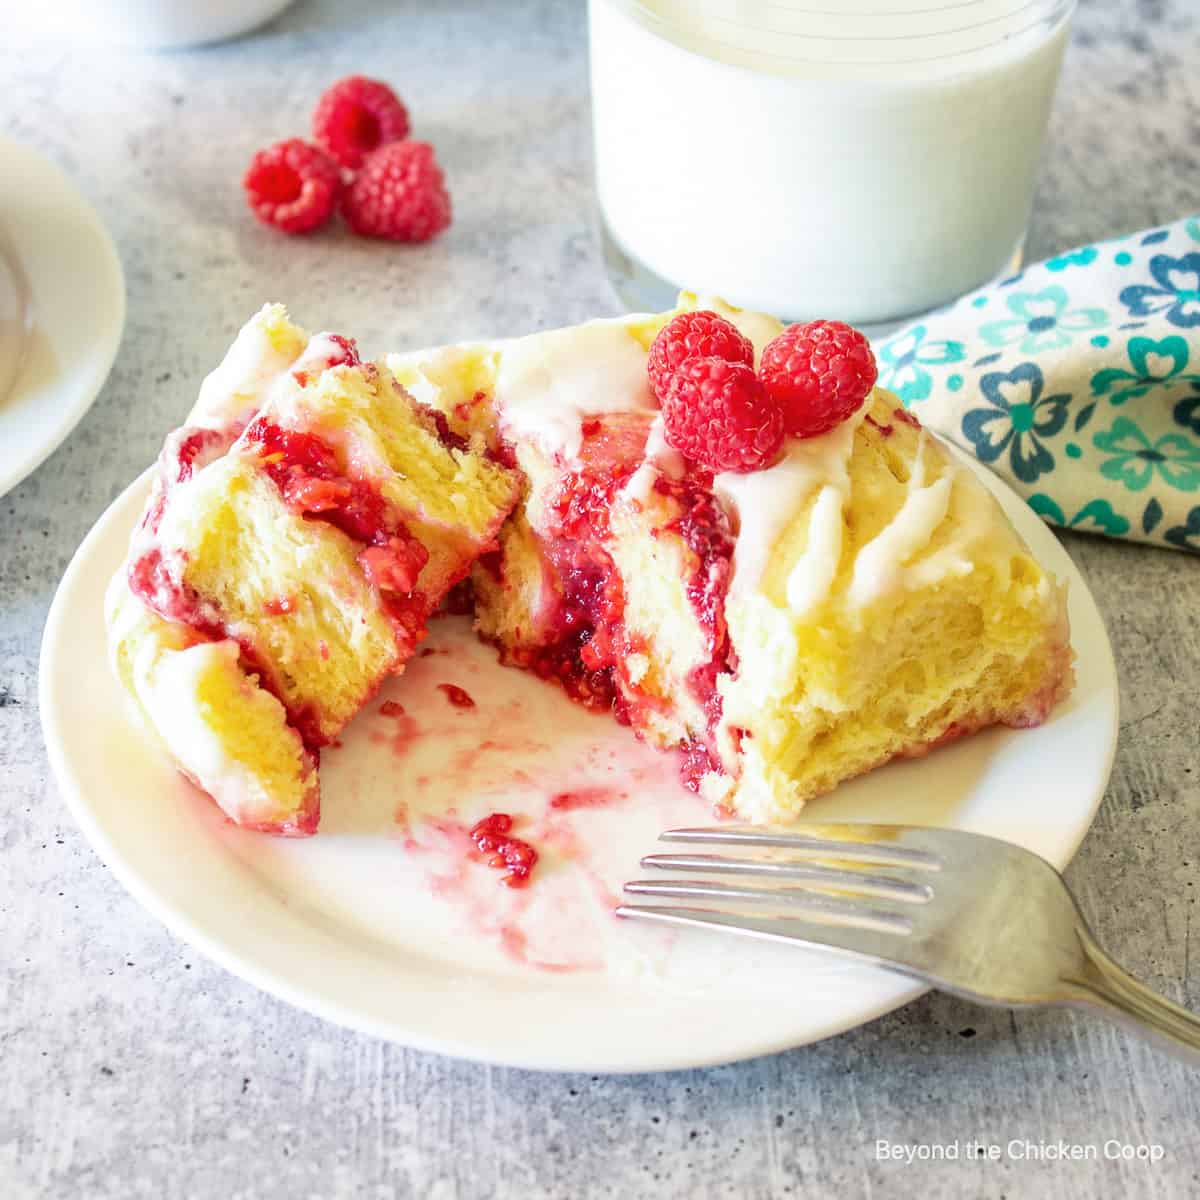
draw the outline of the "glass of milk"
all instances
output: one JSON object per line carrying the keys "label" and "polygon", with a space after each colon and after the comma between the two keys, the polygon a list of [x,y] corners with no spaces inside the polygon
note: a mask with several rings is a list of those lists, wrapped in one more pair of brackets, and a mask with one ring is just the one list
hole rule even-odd
{"label": "glass of milk", "polygon": [[933,309],[1016,268],[1021,259],[1034,179],[1075,0],[589,0],[596,178],[606,260],[617,291],[633,308],[669,307],[678,288],[719,294],[735,304],[776,313],[788,319],[837,318],[877,328]]}

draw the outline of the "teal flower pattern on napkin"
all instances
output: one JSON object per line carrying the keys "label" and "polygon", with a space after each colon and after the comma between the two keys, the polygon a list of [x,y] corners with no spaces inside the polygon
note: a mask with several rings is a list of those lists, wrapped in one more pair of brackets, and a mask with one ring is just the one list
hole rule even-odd
{"label": "teal flower pattern on napkin", "polygon": [[1120,415],[1109,431],[1095,434],[1093,441],[1096,447],[1111,456],[1104,460],[1100,469],[1103,476],[1121,483],[1132,491],[1145,490],[1157,471],[1166,484],[1183,491],[1192,492],[1200,488],[1200,446],[1179,433],[1168,433],[1152,441],[1133,420]]}
{"label": "teal flower pattern on napkin", "polygon": [[1200,327],[1200,252],[1193,252],[1175,259],[1165,254],[1153,256],[1149,262],[1149,272],[1154,281],[1154,285],[1135,285],[1124,288],[1119,295],[1120,302],[1128,307],[1132,315],[1142,317],[1161,313],[1167,321],[1177,326],[1188,328]]}
{"label": "teal flower pattern on napkin", "polygon": [[1059,526],[1200,553],[1200,214],[1166,225],[1067,251],[975,293],[895,334],[876,347],[881,385],[893,389],[930,429],[951,439],[1009,481],[1044,519]]}
{"label": "teal flower pattern on napkin", "polygon": [[1109,395],[1114,406],[1124,404],[1126,400],[1141,397],[1154,388],[1180,376],[1188,364],[1190,355],[1188,343],[1182,336],[1172,335],[1159,340],[1137,336],[1130,338],[1127,347],[1127,356],[1131,369],[1107,367],[1095,373],[1091,380],[1091,392],[1097,396]]}
{"label": "teal flower pattern on napkin", "polygon": [[926,367],[932,365],[940,366],[962,362],[966,357],[965,346],[953,340],[926,340],[927,330],[924,324],[916,324],[903,336],[886,344],[879,350],[880,370],[879,381],[881,385],[896,393],[907,406],[926,398],[933,390],[933,377]]}
{"label": "teal flower pattern on napkin", "polygon": [[993,372],[980,377],[979,385],[989,405],[971,410],[963,417],[962,430],[982,462],[992,463],[1008,452],[1013,473],[1023,482],[1032,482],[1055,467],[1055,458],[1041,440],[1059,433],[1067,421],[1069,394],[1043,396],[1044,382],[1042,372],[1035,363],[1021,363],[1009,373]]}
{"label": "teal flower pattern on napkin", "polygon": [[1032,355],[1066,346],[1079,334],[1101,328],[1109,322],[1105,309],[1097,307],[1070,308],[1070,300],[1067,292],[1062,286],[1054,285],[1037,292],[1019,292],[1010,294],[1006,299],[1007,307],[1014,314],[1013,318],[987,322],[979,328],[980,337],[993,346],[1005,346],[1015,343],[1022,354]]}
{"label": "teal flower pattern on napkin", "polygon": [[1200,381],[1192,383],[1193,392],[1177,402],[1172,411],[1173,418],[1176,423],[1195,434],[1200,435]]}
{"label": "teal flower pattern on napkin", "polygon": [[1200,551],[1200,504],[1190,510],[1183,524],[1170,528],[1164,536],[1167,543],[1179,548]]}
{"label": "teal flower pattern on napkin", "polygon": [[1059,272],[1074,266],[1086,267],[1096,260],[1099,254],[1098,248],[1091,246],[1085,246],[1050,259],[1045,262],[1045,267],[1048,271]]}
{"label": "teal flower pattern on napkin", "polygon": [[1130,530],[1130,521],[1114,511],[1110,503],[1104,499],[1096,499],[1087,503],[1068,520],[1059,505],[1049,496],[1044,493],[1034,493],[1027,501],[1034,511],[1056,524],[1068,527],[1106,533],[1113,536],[1123,536]]}

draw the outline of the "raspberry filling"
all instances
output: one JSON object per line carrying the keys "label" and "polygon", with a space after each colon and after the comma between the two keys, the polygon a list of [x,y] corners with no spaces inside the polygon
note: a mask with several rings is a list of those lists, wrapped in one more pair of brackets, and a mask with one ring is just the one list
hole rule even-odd
{"label": "raspberry filling", "polygon": [[559,598],[548,642],[512,652],[505,659],[548,680],[557,681],[572,698],[589,708],[611,711],[618,721],[630,723],[629,704],[638,689],[628,674],[628,657],[642,647],[624,626],[625,597],[620,578],[605,544],[609,534],[608,515],[614,498],[640,463],[647,430],[647,422],[640,418],[632,422],[591,420],[583,423],[582,467],[563,476],[548,503],[549,526],[538,534]]}
{"label": "raspberry filling", "polygon": [[176,450],[177,467],[175,481],[180,484],[189,479],[194,473],[225,453],[241,431],[239,426],[227,429],[194,428],[186,430],[179,441]]}
{"label": "raspberry filling", "polygon": [[141,522],[141,528],[151,533],[156,532],[161,522],[169,492],[174,487],[187,481],[194,473],[225,453],[241,432],[240,424],[218,429],[184,426],[169,437],[160,456],[160,468],[155,476],[151,498]]}
{"label": "raspberry filling", "polygon": [[[363,546],[357,558],[366,578],[373,584],[393,626],[399,653],[408,658],[424,635],[430,605],[416,585],[428,558],[428,551],[392,511],[376,487],[344,475],[330,446],[310,433],[285,429],[261,416],[244,431],[245,441],[259,448],[261,465],[275,484],[288,507],[305,518],[329,523]],[[130,590],[162,617],[186,625],[205,641],[233,637],[214,606],[174,577],[158,546],[153,546],[132,560],[128,574]],[[289,719],[310,751],[325,743],[315,712],[288,704],[254,645],[246,637],[237,637],[242,663],[287,707]],[[228,434],[196,429],[180,439],[174,451],[177,461],[170,478],[182,483],[197,469],[223,452],[231,442]],[[295,597],[273,597],[264,604],[264,616],[284,618],[295,606]],[[352,343],[334,335],[331,357],[344,362],[356,359]],[[161,518],[165,494],[151,505],[145,522],[153,532]]]}
{"label": "raspberry filling", "polygon": [[[508,651],[505,660],[560,684],[570,697],[590,708],[612,711],[616,719],[641,730],[666,703],[661,697],[642,691],[629,673],[629,659],[647,649],[645,640],[625,626],[625,590],[608,548],[610,515],[616,497],[643,462],[647,423],[643,418],[588,419],[582,426],[581,467],[564,475],[546,504],[548,521],[539,532],[540,548],[551,569],[558,601],[549,639],[538,647]],[[692,568],[685,584],[690,604],[705,637],[708,660],[691,672],[686,686],[706,715],[706,730],[682,748],[681,774],[694,790],[705,773],[722,770],[713,737],[722,712],[717,678],[734,667],[725,616],[725,601],[731,576],[734,539],[727,514],[712,493],[713,472],[692,463],[681,478],[657,477],[653,490],[667,502],[672,515],[654,532],[678,537],[691,553]],[[489,561],[485,567],[495,575],[502,567]]]}
{"label": "raspberry filling", "polygon": [[697,558],[699,566],[688,579],[687,592],[697,619],[707,638],[709,651],[718,670],[726,669],[729,650],[725,613],[725,601],[731,576],[734,540],[728,517],[712,492],[712,473],[696,467],[679,480],[661,476],[655,481],[654,489],[658,494],[670,497],[678,508],[678,515],[662,528],[676,533]]}
{"label": "raspberry filling", "polygon": [[[546,503],[547,520],[538,536],[557,599],[547,640],[535,647],[508,651],[506,660],[560,684],[571,698],[591,708],[611,711],[618,720],[644,730],[668,702],[642,690],[630,674],[630,659],[646,651],[646,641],[626,627],[624,587],[609,549],[612,505],[644,460],[649,418],[641,414],[589,419],[582,423],[581,465],[561,477]],[[416,586],[429,554],[372,484],[346,476],[331,445],[312,433],[287,429],[260,415],[243,434],[288,507],[306,519],[329,523],[361,545],[358,562],[392,619],[401,653],[411,654],[423,634],[430,605]],[[689,674],[686,687],[706,715],[706,728],[682,747],[680,770],[686,784],[696,790],[704,774],[722,771],[713,736],[722,714],[718,677],[734,669],[724,610],[731,573],[734,540],[727,515],[714,496],[712,471],[692,462],[680,478],[658,475],[652,487],[671,514],[653,533],[678,538],[689,551],[686,593],[705,640],[708,659]],[[163,616],[189,625],[205,639],[230,636],[208,605],[173,578],[156,547],[134,561],[130,569],[131,589]],[[510,872],[505,882],[522,887],[537,853],[524,842],[507,837],[512,819],[495,813],[478,827],[483,849]],[[228,446],[229,437],[196,431],[180,441],[175,479],[182,480]],[[313,750],[323,741],[314,714],[289,712],[290,719]],[[430,419],[443,446],[466,446],[439,412]],[[282,595],[267,602],[264,615],[285,618],[297,601]],[[242,643],[243,660],[271,688],[270,672],[262,670],[253,646]],[[471,707],[473,699],[456,685],[441,685],[451,705]],[[468,582],[455,593],[451,610],[472,607]],[[495,552],[480,561],[495,576],[503,574],[501,557]],[[333,352],[353,356],[353,347],[334,346]]]}
{"label": "raspberry filling", "polygon": [[520,888],[527,885],[533,868],[538,860],[538,852],[532,845],[518,838],[509,836],[514,822],[510,814],[496,812],[482,819],[473,826],[469,835],[479,853],[486,856],[487,866],[508,871],[501,879],[510,888]]}
{"label": "raspberry filling", "polygon": [[454,707],[467,709],[476,707],[475,701],[465,689],[457,685],[446,683],[437,684],[438,689],[446,696],[449,703]]}
{"label": "raspberry filling", "polygon": [[672,499],[679,512],[664,528],[677,534],[695,557],[698,565],[687,581],[688,596],[699,625],[705,633],[710,660],[690,671],[688,688],[707,716],[707,740],[694,738],[684,746],[680,767],[681,779],[690,790],[698,791],[701,778],[707,773],[724,773],[715,748],[715,732],[722,714],[722,699],[717,687],[718,677],[735,669],[725,616],[725,603],[732,572],[734,538],[727,515],[712,493],[712,473],[698,467],[690,469],[680,480],[662,477],[655,481],[655,491]]}
{"label": "raspberry filling", "polygon": [[246,429],[245,440],[260,447],[260,461],[289,507],[306,518],[324,520],[364,546],[357,559],[367,578],[376,587],[394,625],[401,651],[410,653],[421,636],[428,609],[427,599],[416,589],[420,572],[428,560],[428,551],[391,510],[379,490],[364,480],[345,477],[330,446],[312,433],[285,429],[261,416]]}
{"label": "raspberry filling", "polygon": [[616,791],[606,787],[593,786],[579,788],[574,790],[557,792],[551,797],[548,807],[551,811],[560,812],[605,808],[627,798],[627,793]]}
{"label": "raspberry filling", "polygon": [[435,409],[428,410],[440,442],[446,449],[457,450],[465,452],[469,449],[469,442],[467,438],[453,431],[445,414]]}
{"label": "raspberry filling", "polygon": [[190,587],[177,583],[163,559],[161,549],[154,547],[130,561],[127,578],[131,591],[149,607],[165,619],[183,624],[192,629],[202,640],[220,640],[225,634],[222,626],[212,615],[202,610],[201,600]]}

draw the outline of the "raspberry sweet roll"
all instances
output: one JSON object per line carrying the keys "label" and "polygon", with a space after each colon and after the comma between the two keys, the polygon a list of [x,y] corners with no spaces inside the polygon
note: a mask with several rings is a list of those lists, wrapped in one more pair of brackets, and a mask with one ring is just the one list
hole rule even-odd
{"label": "raspberry sweet roll", "polygon": [[361,364],[350,341],[326,334],[310,339],[276,307],[262,310],[207,382],[188,425],[168,438],[145,517],[109,597],[110,640],[118,672],[177,762],[237,823],[284,833],[311,833],[317,821],[316,757],[388,675],[401,669],[446,591],[469,575],[477,628],[507,663],[553,681],[580,703],[612,714],[654,745],[679,752],[684,780],[724,810],[753,821],[783,820],[841,781],[895,757],[913,756],[987,725],[1040,723],[1072,683],[1064,588],[1039,567],[983,484],[875,382],[875,364],[863,336],[834,321],[784,328],[771,318],[685,295],[672,312],[596,321],[515,340],[452,345]]}
{"label": "raspberry sweet roll", "polygon": [[388,366],[420,402],[438,409],[459,435],[485,436],[495,456],[514,463],[526,479],[525,500],[500,532],[500,553],[485,556],[472,572],[479,632],[498,645],[504,660],[558,681],[575,699],[613,712],[653,744],[680,749],[685,780],[725,810],[755,822],[784,819],[839,782],[898,756],[910,756],[989,724],[1038,724],[1071,686],[1071,665],[1064,588],[1039,567],[989,492],[887,392],[874,386],[875,368],[862,335],[831,322],[785,330],[774,319],[685,294],[674,312],[592,322],[509,342],[467,344],[387,358]]}
{"label": "raspberry sweet roll", "polygon": [[118,672],[178,764],[239,824],[290,834],[312,833],[318,818],[317,757],[388,676],[400,670],[424,635],[426,620],[483,551],[491,549],[519,494],[519,477],[448,431],[434,415],[418,407],[386,369],[359,360],[352,341],[324,333],[310,339],[276,307],[264,309],[243,331],[221,367],[207,380],[188,425],[168,438],[142,524],[133,536],[128,563],[109,590],[110,644]]}

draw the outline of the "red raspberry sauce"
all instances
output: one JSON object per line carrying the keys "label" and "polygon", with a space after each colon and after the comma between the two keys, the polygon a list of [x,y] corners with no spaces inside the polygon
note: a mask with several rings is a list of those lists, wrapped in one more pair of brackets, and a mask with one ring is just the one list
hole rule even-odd
{"label": "red raspberry sauce", "polygon": [[471,828],[469,836],[479,853],[486,856],[487,865],[496,869],[508,869],[502,880],[510,888],[521,888],[527,886],[531,872],[539,857],[536,849],[523,840],[509,836],[514,820],[509,814],[496,812],[484,817]]}
{"label": "red raspberry sauce", "polygon": [[[542,550],[552,569],[559,596],[556,629],[546,644],[510,651],[505,660],[560,684],[570,697],[590,708],[611,711],[616,719],[637,729],[646,725],[650,713],[663,706],[659,697],[643,693],[628,675],[627,660],[643,646],[624,626],[625,594],[607,545],[612,501],[643,461],[647,425],[639,418],[590,418],[582,424],[581,468],[563,476],[547,506],[553,522],[541,535]],[[693,465],[680,480],[660,475],[654,486],[671,513],[659,530],[679,537],[691,552],[686,593],[706,638],[711,659],[692,673],[687,686],[708,716],[705,735],[686,748],[682,774],[693,788],[705,771],[722,769],[710,743],[722,711],[716,684],[719,675],[733,669],[724,609],[732,568],[734,538],[727,515],[712,493],[712,472]]]}
{"label": "red raspberry sauce", "polygon": [[452,706],[459,708],[475,708],[475,702],[469,693],[460,686],[448,683],[437,684],[438,689],[444,693]]}
{"label": "red raspberry sauce", "polygon": [[381,493],[367,481],[345,477],[331,447],[311,433],[285,429],[261,416],[246,429],[245,438],[261,447],[261,465],[277,486],[287,505],[303,516],[332,524],[351,538],[366,545],[358,559],[366,575],[377,588],[393,624],[401,654],[410,654],[422,636],[429,603],[417,588],[418,576],[428,560],[428,550],[390,509]]}
{"label": "red raspberry sauce", "polygon": [[591,419],[583,423],[582,468],[564,475],[549,503],[552,524],[542,539],[542,549],[552,569],[559,595],[556,628],[548,643],[511,652],[508,660],[546,679],[557,681],[572,698],[589,708],[612,711],[616,718],[628,724],[626,696],[633,688],[621,689],[617,678],[634,648],[623,624],[625,602],[620,580],[604,542],[609,535],[608,514],[613,498],[641,462],[648,423],[640,418],[627,422]]}
{"label": "red raspberry sauce", "polygon": [[582,809],[606,808],[627,798],[627,793],[599,786],[559,792],[552,796],[548,806],[550,810],[558,812],[572,811]]}

